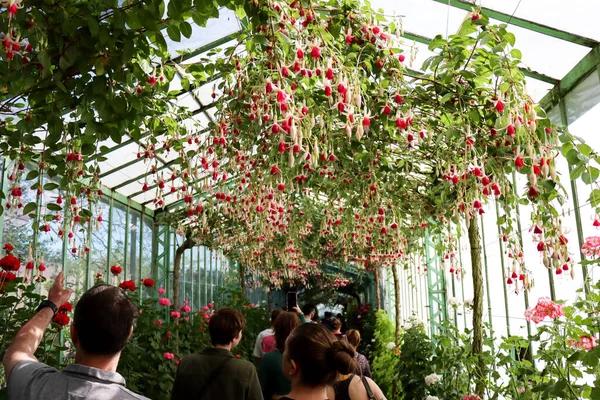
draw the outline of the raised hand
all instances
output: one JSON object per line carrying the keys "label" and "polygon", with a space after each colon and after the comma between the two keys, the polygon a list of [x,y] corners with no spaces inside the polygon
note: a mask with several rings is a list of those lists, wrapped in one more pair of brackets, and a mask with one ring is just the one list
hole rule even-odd
{"label": "raised hand", "polygon": [[48,299],[54,303],[58,307],[59,307],[66,303],[69,299],[73,292],[71,289],[64,289],[63,284],[64,286],[64,275],[62,271],[61,271],[56,278],[52,286],[49,291],[48,295]]}

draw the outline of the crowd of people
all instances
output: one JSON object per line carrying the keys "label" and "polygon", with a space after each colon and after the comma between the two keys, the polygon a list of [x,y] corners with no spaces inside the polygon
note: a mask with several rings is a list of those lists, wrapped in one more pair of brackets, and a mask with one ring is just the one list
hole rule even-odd
{"label": "crowd of people", "polygon": [[[346,331],[341,318],[335,318],[329,313],[319,322],[316,306],[308,304],[301,309],[295,307],[292,311],[272,310],[271,326],[258,335],[254,352],[258,367],[248,361],[237,358],[231,352],[241,341],[246,323],[244,316],[237,310],[230,308],[219,308],[210,319],[208,328],[212,346],[185,357],[179,363],[172,391],[172,399],[269,400],[380,400],[386,398],[371,377],[368,360],[356,351],[360,343],[360,332],[353,329]],[[120,288],[104,284],[96,285],[86,292],[77,303],[70,334],[76,351],[75,362],[61,371],[38,361],[34,355],[48,326],[58,311],[68,300],[73,291],[63,288],[64,278],[61,272],[48,293],[48,299],[42,302],[35,315],[19,331],[2,357],[8,384],[8,399],[48,399],[57,400],[84,399],[121,400],[147,398],[127,390],[123,376],[116,372],[121,353],[133,332],[135,306]]]}

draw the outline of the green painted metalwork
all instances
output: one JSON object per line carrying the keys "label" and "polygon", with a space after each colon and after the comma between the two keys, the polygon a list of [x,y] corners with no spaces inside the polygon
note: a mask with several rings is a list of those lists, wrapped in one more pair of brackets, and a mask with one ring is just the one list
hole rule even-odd
{"label": "green painted metalwork", "polygon": [[108,254],[107,255],[106,277],[106,281],[108,281],[110,276],[110,271],[112,251],[112,242],[113,212],[114,202],[112,194],[109,199],[109,210],[108,221],[107,250]]}
{"label": "green painted metalwork", "polygon": [[90,219],[90,222],[88,222],[87,237],[87,242],[89,251],[87,252],[86,257],[86,268],[85,287],[86,292],[91,286],[90,266],[91,262],[92,240],[92,225],[93,223]]}
{"label": "green painted metalwork", "polygon": [[[521,250],[523,249],[522,228],[521,221],[521,217],[519,204],[517,201],[515,209],[517,217],[516,217],[518,227],[517,234]],[[529,307],[529,295],[527,290],[524,290],[523,293],[525,308],[528,309]],[[555,298],[554,287],[553,282],[553,278],[550,274],[551,292],[551,297],[553,301]],[[526,323],[528,335],[530,337],[532,332],[531,329],[531,324],[529,320]],[[517,187],[516,182],[516,175],[513,171],[512,176],[513,187]]]}
{"label": "green painted metalwork", "polygon": [[[7,193],[8,185],[8,163],[6,158],[2,157],[1,160],[2,166],[1,183],[2,193]],[[4,221],[4,214],[0,218],[0,243],[3,243]],[[7,200],[3,199],[0,202],[0,207],[4,213],[4,204],[3,203]]]}
{"label": "green painted metalwork", "polygon": [[[577,184],[576,180],[570,180],[571,192],[571,196],[573,200],[573,204],[575,217],[578,241],[578,245],[580,253],[581,260],[585,260],[585,256],[581,250],[584,243],[580,206]],[[560,115],[562,124],[566,127],[568,127],[569,123],[567,115],[565,102],[563,98],[559,104]],[[587,282],[588,274],[587,267],[582,264],[582,273],[584,284],[584,289],[586,297],[590,290],[588,280]],[[573,166],[569,165],[569,174],[571,171]]]}
{"label": "green painted metalwork", "polygon": [[583,80],[596,71],[600,62],[600,46],[596,45],[576,66],[572,68],[551,91],[544,96],[540,102],[540,104],[544,109],[549,110],[560,103],[565,96],[570,92]]}
{"label": "green painted metalwork", "polygon": [[[155,237],[157,242],[156,247],[156,253],[154,271],[153,276],[158,287],[166,286],[165,281],[168,281],[169,271],[170,237],[169,227],[165,225],[158,225],[155,230]],[[162,276],[159,275],[159,270],[162,271]]]}
{"label": "green painted metalwork", "polygon": [[[529,68],[519,67],[519,69],[524,75],[553,85],[557,85],[560,81],[557,79],[535,71],[533,71]],[[407,39],[429,46],[432,40],[433,39],[417,34],[408,32],[404,32],[401,36]]]}
{"label": "green painted metalwork", "polygon": [[[492,328],[492,313],[491,302],[489,281],[488,264],[487,252],[486,248],[485,231],[484,224],[483,215],[480,215],[481,237],[485,275],[485,280],[488,310],[488,322]],[[493,336],[493,327],[491,333],[492,338]]]}
{"label": "green painted metalwork", "polygon": [[128,272],[128,251],[129,247],[130,219],[130,209],[129,204],[126,208],[126,219],[125,226],[124,249],[124,259],[123,272],[123,276],[127,276]]}
{"label": "green painted metalwork", "polygon": [[[483,13],[490,18],[539,33],[545,35],[553,37],[573,43],[588,47],[594,47],[599,44],[596,40],[567,32],[545,25],[520,18],[511,15],[496,11],[490,8],[482,7],[481,9]],[[463,0],[433,0],[439,3],[462,9],[470,12],[475,6],[473,3]]]}
{"label": "green painted metalwork", "polygon": [[[428,229],[426,230],[424,243],[427,268],[427,274],[429,299],[431,334],[433,335],[442,333],[444,329],[443,324],[448,318],[446,296],[446,284],[444,271],[438,267],[436,262],[439,257],[436,252],[435,246],[430,238]],[[431,257],[431,249],[433,249],[435,256]]]}
{"label": "green painted metalwork", "polygon": [[[508,304],[507,280],[506,273],[504,254],[503,242],[502,237],[502,233],[499,225],[497,226],[498,234],[500,239],[498,241],[499,245],[501,266],[503,285],[504,303],[505,309],[505,313],[507,332],[507,336],[511,336],[510,329],[510,322]],[[495,202],[496,211],[496,215],[500,218],[500,210],[499,206],[497,202]]]}
{"label": "green painted metalwork", "polygon": [[110,197],[124,205],[141,212],[150,217],[153,218],[155,217],[155,212],[152,210],[144,207],[138,203],[132,201],[125,196],[115,191],[115,190],[102,185],[101,188],[104,194],[108,197]]}
{"label": "green painted metalwork", "polygon": [[99,175],[100,179],[124,169],[138,163],[138,162],[142,162],[142,160],[137,158],[134,159],[124,164],[120,165],[101,174]]}
{"label": "green painted metalwork", "polygon": [[[461,270],[462,268],[463,263],[462,252],[462,246],[460,246],[460,236],[458,236],[459,244],[458,248],[459,258],[459,262],[461,266]],[[466,311],[464,305],[463,306],[463,315],[464,325],[466,328],[467,324]],[[464,301],[464,279],[461,279],[462,293],[463,299]]]}

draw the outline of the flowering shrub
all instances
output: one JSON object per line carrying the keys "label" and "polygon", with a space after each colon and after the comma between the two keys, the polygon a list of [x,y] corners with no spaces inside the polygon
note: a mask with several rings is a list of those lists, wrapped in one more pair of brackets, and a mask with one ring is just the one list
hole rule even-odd
{"label": "flowering shrub", "polygon": [[371,354],[371,363],[373,379],[379,386],[388,399],[393,399],[393,393],[394,381],[399,371],[399,359],[397,351],[398,347],[395,340],[395,329],[387,314],[381,310],[376,312],[376,318],[374,336],[373,350]]}
{"label": "flowering shrub", "polygon": [[525,317],[527,321],[532,321],[538,324],[544,320],[547,317],[551,319],[555,319],[561,316],[564,316],[564,313],[562,309],[562,304],[557,304],[553,302],[547,297],[543,297],[538,300],[537,305],[526,310]]}
{"label": "flowering shrub", "polygon": [[373,348],[373,343],[376,324],[376,313],[372,306],[366,302],[364,304],[360,305],[353,310],[349,310],[348,315],[348,329],[357,329],[361,334],[361,342],[357,350],[362,354],[366,356],[368,360],[372,360]]}

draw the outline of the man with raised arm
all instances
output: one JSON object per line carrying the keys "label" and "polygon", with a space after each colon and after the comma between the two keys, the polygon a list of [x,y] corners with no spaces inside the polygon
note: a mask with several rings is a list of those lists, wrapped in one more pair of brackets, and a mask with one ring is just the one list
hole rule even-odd
{"label": "man with raised arm", "polygon": [[72,290],[63,288],[64,277],[62,271],[57,277],[48,294],[48,299],[41,303],[36,313],[18,332],[2,358],[8,383],[8,399],[23,400],[33,399],[64,400],[73,399],[132,400],[147,399],[126,389],[124,378],[116,372],[121,352],[132,333],[135,307],[122,289],[107,284],[98,284],[87,291],[79,300],[75,309],[74,320],[70,329],[73,344],[76,349],[75,362],[61,371],[39,362],[34,355],[43,337],[44,333],[61,306],[65,304],[72,294]]}

